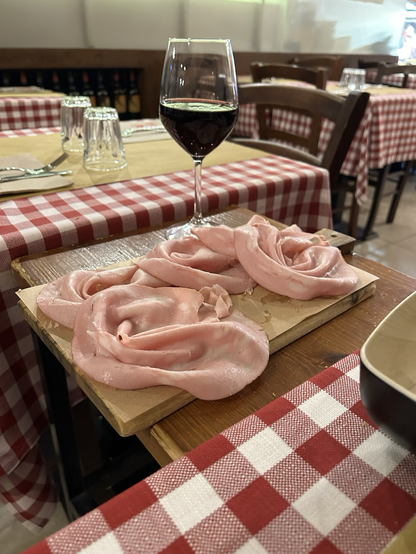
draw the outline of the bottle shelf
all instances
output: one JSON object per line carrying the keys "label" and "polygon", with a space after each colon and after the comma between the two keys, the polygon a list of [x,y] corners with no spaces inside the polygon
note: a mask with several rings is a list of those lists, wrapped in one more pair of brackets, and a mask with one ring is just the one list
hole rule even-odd
{"label": "bottle shelf", "polygon": [[38,86],[45,89],[69,95],[84,95],[90,97],[92,105],[116,107],[121,120],[141,118],[141,100],[139,80],[141,70],[137,68],[112,68],[94,69],[90,68],[46,69],[31,69],[24,70],[0,70],[0,87],[31,86]]}

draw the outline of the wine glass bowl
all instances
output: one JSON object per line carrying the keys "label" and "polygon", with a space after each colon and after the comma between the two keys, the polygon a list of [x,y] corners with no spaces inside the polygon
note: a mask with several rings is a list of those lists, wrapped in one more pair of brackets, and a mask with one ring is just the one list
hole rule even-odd
{"label": "wine glass bowl", "polygon": [[166,238],[179,238],[189,235],[194,227],[212,225],[208,218],[203,218],[201,206],[201,169],[203,159],[215,149],[231,132],[237,119],[238,107],[237,84],[233,56],[230,41],[219,39],[206,40],[202,39],[169,39],[162,76],[159,110],[160,119],[170,135],[191,157],[194,163],[194,215],[186,224],[175,224],[166,231]]}

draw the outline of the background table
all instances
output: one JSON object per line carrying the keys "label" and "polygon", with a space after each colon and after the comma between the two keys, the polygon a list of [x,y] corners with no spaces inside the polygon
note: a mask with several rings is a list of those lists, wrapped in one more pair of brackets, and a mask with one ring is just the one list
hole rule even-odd
{"label": "background table", "polygon": [[60,107],[62,98],[64,95],[56,93],[34,95],[24,94],[7,95],[5,94],[0,94],[0,131],[48,127],[56,126],[60,125]]}
{"label": "background table", "polygon": [[47,554],[92,552],[139,553],[213,552],[220,554],[248,552],[289,554],[330,552],[378,554],[416,514],[416,489],[414,481],[416,457],[381,433],[369,418],[360,400],[359,383],[359,358],[356,352],[336,363],[151,476],[28,550],[26,554]]}
{"label": "background table", "polygon": [[[353,140],[341,169],[341,174],[357,177],[356,199],[361,206],[367,198],[368,178],[368,169],[373,168],[381,168],[392,163],[416,159],[416,142],[414,138],[414,130],[416,126],[416,91],[405,89],[394,89],[387,87],[383,89],[367,89],[371,93],[368,106]],[[256,136],[257,130],[257,117],[254,105],[240,106],[239,118],[232,134],[243,136]],[[300,127],[302,132],[307,136],[310,127],[308,118],[279,113],[275,110],[272,125],[278,128]],[[331,126],[329,122],[324,119],[320,140],[320,152],[330,138]]]}
{"label": "background table", "polygon": [[[47,488],[47,475],[35,450],[39,435],[47,424],[34,348],[28,325],[23,320],[17,308],[16,285],[11,272],[11,261],[18,257],[121,233],[132,232],[137,228],[158,224],[191,215],[193,207],[193,189],[191,171],[184,171],[92,187],[0,202],[0,311],[0,337],[2,378],[0,393],[1,418],[0,471],[0,493],[21,520],[30,528],[44,525],[53,513],[54,501],[43,502],[53,497],[51,487]],[[203,174],[204,211],[236,204],[289,224],[296,221],[307,230],[315,231],[319,228],[331,226],[331,214],[328,175],[326,171],[282,158],[269,156],[204,169]],[[57,129],[33,130],[23,131],[7,131],[0,136],[13,137],[56,133]],[[27,455],[30,450],[36,462],[31,471],[18,472],[23,458],[30,465]],[[2,141],[2,153],[7,156],[7,140]],[[17,486],[24,486],[24,495]]]}

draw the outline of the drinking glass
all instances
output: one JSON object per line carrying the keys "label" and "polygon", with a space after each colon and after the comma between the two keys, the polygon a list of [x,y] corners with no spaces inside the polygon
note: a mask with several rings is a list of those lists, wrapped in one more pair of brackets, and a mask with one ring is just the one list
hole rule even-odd
{"label": "drinking glass", "polygon": [[62,147],[65,152],[82,152],[84,139],[83,134],[83,119],[85,109],[91,106],[91,102],[89,98],[84,96],[69,96],[64,98],[61,102],[60,120],[61,122],[61,137]]}
{"label": "drinking glass", "polygon": [[168,132],[173,138],[193,159],[194,167],[194,214],[189,222],[172,225],[166,232],[166,239],[179,238],[191,235],[192,228],[214,225],[209,219],[202,216],[201,197],[201,176],[202,162],[231,132],[237,119],[238,107],[237,81],[231,44],[228,39],[169,39],[162,75],[159,110],[160,119]]}
{"label": "drinking glass", "polygon": [[339,86],[340,88],[344,88],[350,90],[361,90],[364,88],[366,77],[366,73],[365,69],[349,68],[344,68],[340,81]]}
{"label": "drinking glass", "polygon": [[84,138],[83,165],[87,170],[102,171],[109,171],[122,169],[127,165],[124,148],[121,135],[119,117],[115,108],[107,107],[92,107],[86,109],[84,115]]}

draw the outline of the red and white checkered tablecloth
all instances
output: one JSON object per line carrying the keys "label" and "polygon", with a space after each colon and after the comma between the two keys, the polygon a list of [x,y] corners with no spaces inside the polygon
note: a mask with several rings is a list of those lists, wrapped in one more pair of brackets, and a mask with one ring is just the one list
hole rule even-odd
{"label": "red and white checkered tablecloth", "polygon": [[52,127],[60,125],[60,107],[62,98],[55,96],[38,95],[27,97],[0,97],[0,131],[25,129],[30,128]]}
{"label": "red and white checkered tablecloth", "polygon": [[27,550],[24,554],[87,554],[95,552],[117,554],[195,553],[346,554],[378,554],[416,514],[416,457],[379,431],[369,418],[360,400],[359,383],[359,359],[357,351],[337,363],[111,500]]}
{"label": "red and white checkered tablecloth", "polygon": [[[11,270],[11,261],[18,257],[45,251],[62,246],[84,243],[89,240],[135,230],[140,227],[155,225],[191,215],[193,208],[193,191],[192,174],[188,171],[80,189],[0,202],[0,474],[11,476],[29,450],[34,448],[41,432],[47,424],[43,397],[30,329],[17,308],[16,286]],[[203,169],[203,211],[235,204],[286,223],[296,222],[304,229],[312,232],[332,225],[328,173],[323,170],[283,158],[271,156]],[[21,512],[30,529],[39,522],[38,510],[44,510],[41,500],[48,497],[44,494],[30,509],[22,508]],[[24,134],[41,134],[51,129],[8,131],[0,136],[18,136]],[[22,490],[37,489],[37,479],[29,473],[22,484]],[[0,499],[7,500],[0,482]],[[17,491],[15,484],[10,494]]]}
{"label": "red and white checkered tablecloth", "polygon": [[[367,198],[368,180],[368,168],[381,168],[390,163],[416,159],[416,142],[415,138],[416,118],[416,90],[407,93],[371,94],[367,108],[342,166],[341,173],[356,177],[357,181],[356,197],[359,204],[363,204]],[[235,135],[255,137],[258,132],[255,106],[249,104],[240,106],[239,117],[233,132]],[[276,128],[288,129],[298,127],[305,136],[309,135],[310,127],[310,120],[304,116],[274,110],[272,125]],[[319,149],[321,153],[326,146],[330,137],[332,125],[328,120],[323,120]]]}

